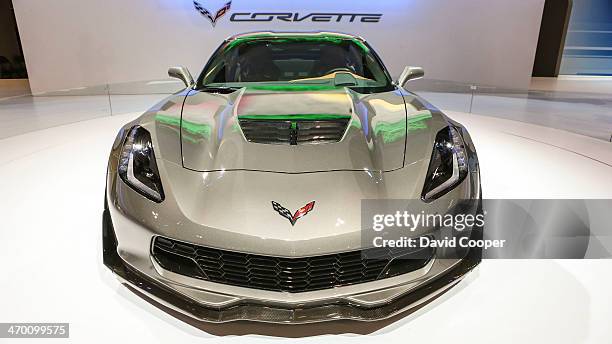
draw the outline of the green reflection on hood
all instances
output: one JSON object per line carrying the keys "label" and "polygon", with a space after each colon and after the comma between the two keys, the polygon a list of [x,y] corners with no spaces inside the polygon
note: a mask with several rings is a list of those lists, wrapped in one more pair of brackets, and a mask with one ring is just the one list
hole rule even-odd
{"label": "green reflection on hood", "polygon": [[427,129],[426,120],[432,118],[431,111],[424,111],[410,117],[410,118],[394,122],[381,122],[377,123],[374,129],[375,136],[382,135],[384,144],[392,143],[402,138],[409,132],[418,130]]}
{"label": "green reflection on hood", "polygon": [[[184,120],[182,122],[182,129],[184,129],[186,133],[197,136],[201,138],[208,139],[211,137],[212,127],[210,124],[204,123],[196,123]],[[176,117],[157,114],[155,117],[155,120],[161,123],[176,127],[181,127],[181,119]]]}
{"label": "green reflection on hood", "polygon": [[255,115],[239,115],[238,117],[239,119],[260,120],[270,120],[289,121],[310,120],[314,121],[329,120],[350,119],[352,115],[332,114],[296,114],[278,115],[260,114]]}

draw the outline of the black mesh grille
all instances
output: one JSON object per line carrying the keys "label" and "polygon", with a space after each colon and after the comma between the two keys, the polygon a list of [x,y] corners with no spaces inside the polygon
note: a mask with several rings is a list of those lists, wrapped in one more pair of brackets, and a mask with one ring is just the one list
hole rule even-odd
{"label": "black mesh grille", "polygon": [[285,120],[239,119],[240,126],[247,140],[254,143],[295,145],[302,144],[327,143],[339,142],[342,138],[347,128],[350,118],[345,119],[323,120],[296,120],[298,121]]}
{"label": "black mesh grille", "polygon": [[[259,289],[290,292],[300,292],[318,290],[372,281],[393,276],[383,272],[394,256],[406,257],[409,249],[370,249],[366,251],[354,251],[327,255],[298,258],[286,258],[248,254],[216,249],[195,245],[157,236],[153,244],[153,255],[157,262],[165,269],[180,274],[219,283]],[[433,251],[418,250],[418,257],[393,260],[402,266],[402,273],[416,270],[426,265],[433,255]]]}

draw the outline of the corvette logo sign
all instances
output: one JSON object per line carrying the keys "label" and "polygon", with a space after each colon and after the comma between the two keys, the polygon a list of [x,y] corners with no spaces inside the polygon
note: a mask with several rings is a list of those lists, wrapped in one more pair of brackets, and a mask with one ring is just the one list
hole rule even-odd
{"label": "corvette logo sign", "polygon": [[292,215],[290,211],[282,206],[278,203],[272,200],[272,205],[274,210],[284,217],[289,220],[293,227],[298,219],[304,216],[314,209],[315,201],[310,202],[303,207],[299,209]]}
{"label": "corvette logo sign", "polygon": [[[260,23],[279,22],[298,23],[302,22],[323,23],[378,23],[382,18],[383,14],[377,13],[332,12],[261,12],[241,11],[232,14],[229,19],[230,22],[243,22]],[[205,0],[200,0],[201,2],[193,0],[195,10],[203,16],[215,27],[218,20],[230,12],[232,1],[229,1],[213,14],[210,10],[204,7]]]}
{"label": "corvette logo sign", "polygon": [[222,17],[230,10],[232,1],[228,1],[221,9],[217,10],[214,16],[213,16],[209,10],[205,8],[198,2],[194,0],[193,2],[194,4],[195,9],[203,16],[210,21],[213,27],[215,27],[217,21]]}

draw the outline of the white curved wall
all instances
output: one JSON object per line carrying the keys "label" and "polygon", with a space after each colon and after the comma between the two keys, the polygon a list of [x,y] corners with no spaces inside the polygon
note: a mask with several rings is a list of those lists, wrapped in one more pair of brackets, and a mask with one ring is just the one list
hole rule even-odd
{"label": "white curved wall", "polygon": [[[529,84],[537,42],[544,0],[390,0],[382,1],[358,0],[337,2],[318,0],[257,0],[233,0],[230,13],[219,20],[215,28],[194,9],[192,0],[13,0],[31,85],[33,93],[59,89],[122,82],[165,78],[168,65],[184,64],[196,75],[213,50],[228,36],[239,32],[266,30],[298,30],[302,31],[325,30],[355,33],[367,38],[384,59],[392,74],[397,76],[405,64],[425,66],[429,78],[520,88],[526,88]],[[231,14],[238,12],[296,12],[304,14],[310,12],[383,13],[380,23],[285,23],[281,22],[239,23],[230,21]],[[224,4],[225,0],[199,0],[202,5],[214,11]]]}

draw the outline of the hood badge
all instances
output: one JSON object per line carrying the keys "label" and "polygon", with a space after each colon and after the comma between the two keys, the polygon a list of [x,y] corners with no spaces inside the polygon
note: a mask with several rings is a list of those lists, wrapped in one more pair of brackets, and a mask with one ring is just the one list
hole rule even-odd
{"label": "hood badge", "polygon": [[272,200],[272,206],[275,211],[282,216],[290,221],[293,227],[298,219],[304,216],[314,209],[315,201],[310,202],[298,210],[292,215],[290,211],[282,206],[278,203]]}

